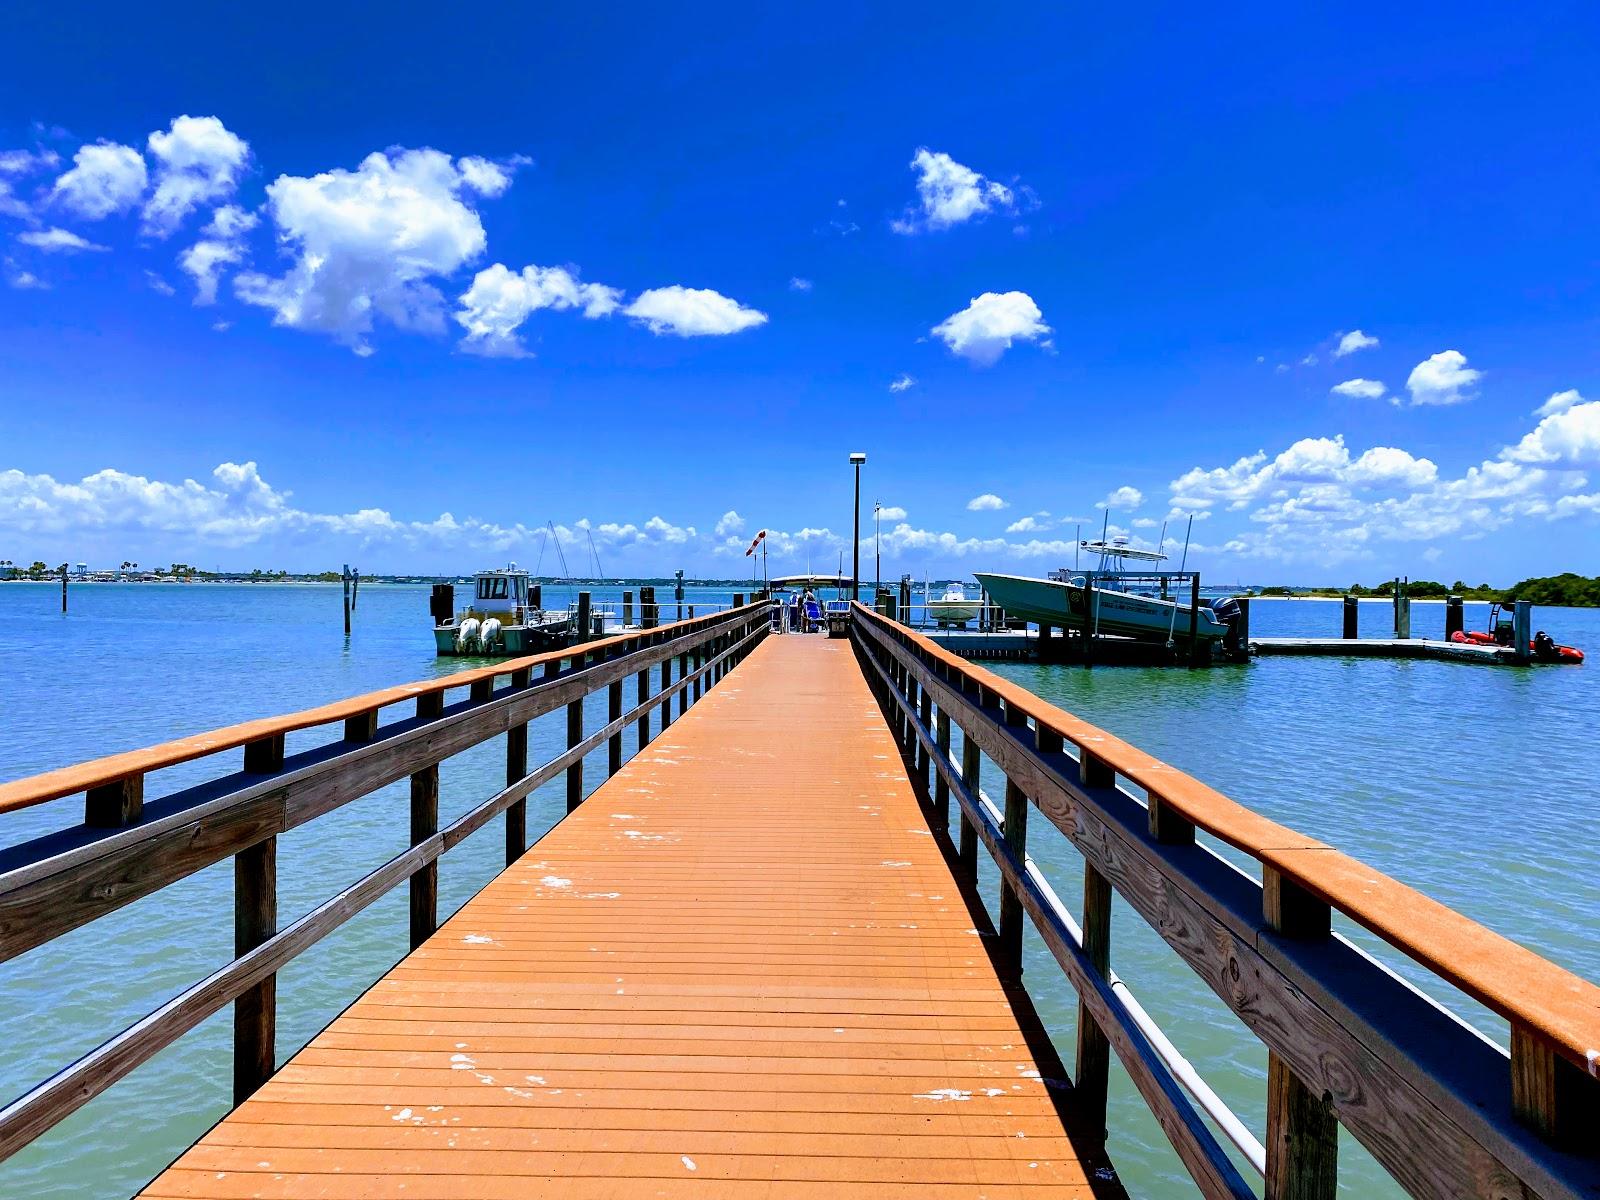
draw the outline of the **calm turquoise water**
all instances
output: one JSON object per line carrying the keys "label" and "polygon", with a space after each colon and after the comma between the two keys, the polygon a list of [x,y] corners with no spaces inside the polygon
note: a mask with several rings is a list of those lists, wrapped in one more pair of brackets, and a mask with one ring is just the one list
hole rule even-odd
{"label": "calm turquoise water", "polygon": [[[1600,681],[1593,666],[1522,671],[1443,663],[1276,659],[1201,673],[996,664],[994,668],[1279,820],[1333,843],[1591,978],[1600,978],[1600,945],[1591,931],[1600,908],[1600,855],[1591,835],[1597,804],[1590,778],[1600,726]],[[77,586],[66,619],[51,586],[1,585],[0,781],[224,724],[452,670],[434,657],[426,626],[426,588],[366,586],[352,637],[343,639],[338,587]],[[15,1096],[231,957],[232,872],[224,863],[0,968],[0,1091]],[[228,1105],[230,1020],[225,1010],[0,1168],[0,1196],[127,1196],[219,1118]],[[1114,920],[1113,963],[1179,1046],[1258,1132],[1264,1112],[1265,1055],[1217,1000],[1125,906]],[[288,968],[280,978],[280,1056],[288,1057],[405,951],[406,901],[400,888]],[[285,924],[405,847],[408,803],[404,784],[368,797],[283,838],[279,853],[281,919]],[[1166,1198],[1194,1192],[1126,1079],[1115,1078],[1113,1153],[1134,1194]],[[503,852],[497,823],[442,860],[441,909],[452,912],[495,873]],[[494,743],[444,764],[440,816],[447,821],[499,787],[504,765]],[[1340,620],[1337,602],[1256,602],[1252,623],[1257,634],[1333,634]],[[1041,946],[1031,947],[1028,982],[1070,1059],[1074,998]],[[79,820],[72,799],[0,819],[0,846]],[[1032,847],[1064,897],[1078,894],[1082,873],[1065,839],[1035,835]],[[1600,612],[1541,610],[1537,622],[1565,641],[1600,650]],[[1395,1194],[1347,1138],[1342,1185],[1351,1196]],[[530,833],[537,836],[559,816],[565,797],[559,780],[530,800]],[[560,714],[533,725],[530,752],[538,762],[565,745]],[[1414,605],[1412,627],[1418,637],[1442,631],[1443,606]],[[1362,607],[1364,632],[1383,634],[1389,607]],[[165,772],[155,795],[201,777],[191,768]],[[689,590],[688,603],[726,602],[731,591]],[[1493,1018],[1455,1006],[1503,1041]],[[588,766],[591,784],[603,776],[603,750]],[[1469,606],[1469,624],[1483,625],[1484,606]]]}

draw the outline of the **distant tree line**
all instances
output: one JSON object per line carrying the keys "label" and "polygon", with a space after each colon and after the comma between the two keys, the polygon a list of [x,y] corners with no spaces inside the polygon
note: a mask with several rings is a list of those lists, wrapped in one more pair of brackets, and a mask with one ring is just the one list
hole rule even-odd
{"label": "distant tree line", "polygon": [[[1404,584],[1404,594],[1413,599],[1442,599],[1453,594],[1468,600],[1509,603],[1515,600],[1525,600],[1541,606],[1600,607],[1600,576],[1590,578],[1568,572],[1557,575],[1524,579],[1510,588],[1499,588],[1486,583],[1470,585],[1460,579],[1450,584],[1428,580],[1412,580]],[[1371,587],[1356,582],[1344,591],[1327,588],[1308,589],[1273,586],[1259,589],[1258,594],[1265,596],[1309,595],[1322,596],[1352,595],[1356,596],[1391,597],[1395,591],[1395,581],[1390,580]]]}

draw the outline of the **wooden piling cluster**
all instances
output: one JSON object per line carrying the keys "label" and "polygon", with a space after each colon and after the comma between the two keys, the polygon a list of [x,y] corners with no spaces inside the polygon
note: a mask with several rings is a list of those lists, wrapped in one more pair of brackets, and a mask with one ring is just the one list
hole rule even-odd
{"label": "wooden piling cluster", "polygon": [[[84,797],[84,824],[0,850],[0,961],[8,960],[231,856],[235,875],[235,958],[154,1012],[0,1110],[0,1160],[12,1154],[231,1001],[234,1006],[233,1090],[236,1103],[247,1099],[272,1073],[275,1061],[276,974],[284,965],[400,883],[408,882],[410,943],[417,947],[438,928],[438,858],[503,812],[508,865],[527,849],[526,797],[564,773],[569,812],[583,800],[583,757],[606,744],[609,771],[620,769],[622,733],[636,723],[640,748],[649,743],[652,710],[667,727],[675,698],[680,710],[745,657],[767,632],[766,606],[751,606],[379,691],[288,716],[252,722],[0,785],[0,814],[81,793]],[[399,780],[410,780],[410,848],[286,927],[278,926],[277,836]],[[506,747],[506,787],[441,829],[439,825],[439,763],[503,733]],[[144,804],[145,780],[151,773],[199,759],[217,762],[218,777]],[[528,769],[528,723],[565,707],[568,749],[532,770]],[[285,734],[330,726],[343,731],[341,739],[286,757]],[[582,699],[601,688],[609,694],[607,725],[585,734]],[[622,684],[630,674],[639,679],[638,704],[622,712]],[[412,703],[415,712],[379,725],[381,711]],[[228,774],[219,755],[242,750],[242,769]],[[650,675],[660,666],[660,687],[651,690]],[[673,677],[672,663],[696,664]]]}
{"label": "wooden piling cluster", "polygon": [[[1015,955],[1025,914],[1080,995],[1075,1102],[1089,1113],[1104,1113],[1107,1050],[1114,1050],[1204,1195],[1240,1198],[1254,1195],[1174,1074],[1185,1067],[1158,1052],[1110,982],[1110,914],[1114,895],[1131,905],[1232,1009],[1269,1051],[1267,1126],[1260,1162],[1269,1200],[1333,1200],[1337,1178],[1337,1126],[1342,1123],[1407,1191],[1418,1197],[1592,1196],[1600,1190],[1600,1082],[1593,1075],[1593,1048],[1600,1045],[1600,989],[1322,843],[1266,820],[1170,767],[858,604],[853,609],[855,643],[919,787],[930,764],[938,778],[930,792],[936,825],[955,797],[959,813],[958,872],[976,882],[976,843],[982,841],[1000,869],[1001,960],[1019,969]],[[1510,1021],[1509,1056],[1442,1011],[1434,1002],[1331,932],[1333,912],[1363,926],[1452,987]],[[1026,855],[1030,806],[1076,846],[1086,862],[1081,925],[1065,910]],[[1260,861],[1261,881],[1255,885],[1196,837],[1201,832]],[[983,756],[1004,775],[1003,808],[990,801],[978,785]],[[962,733],[960,763],[951,758],[952,725]]]}

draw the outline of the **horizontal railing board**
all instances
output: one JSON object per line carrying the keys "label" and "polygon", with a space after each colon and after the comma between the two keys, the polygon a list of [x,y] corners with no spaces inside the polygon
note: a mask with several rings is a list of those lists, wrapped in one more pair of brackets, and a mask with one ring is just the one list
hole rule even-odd
{"label": "horizontal railing board", "polygon": [[1567,1059],[1587,1071],[1593,1070],[1589,1053],[1600,1048],[1600,988],[1450,908],[1318,841],[1256,814],[1187,775],[1093,726],[857,604],[853,611],[861,621],[915,647],[921,658],[981,682],[987,691],[1097,757],[1201,829],[1275,869],[1488,1008],[1541,1034]]}
{"label": "horizontal railing board", "polygon": [[753,605],[605,638],[560,650],[500,661],[489,666],[469,669],[434,679],[393,686],[294,713],[246,722],[0,784],[0,814],[39,804],[246,745],[265,738],[339,722],[424,695],[435,694],[528,670],[581,653],[608,652],[615,648],[636,647],[663,634],[693,633],[763,609],[763,605]]}
{"label": "horizontal railing board", "polygon": [[[458,702],[435,718],[411,718],[380,727],[376,739],[362,743],[333,743],[287,758],[283,770],[267,777],[239,772],[193,789],[206,798],[188,811],[181,793],[167,799],[171,812],[153,805],[141,824],[59,847],[51,837],[39,841],[50,857],[28,859],[15,847],[11,856],[16,865],[0,876],[0,963],[233,855],[268,836],[284,832],[506,731],[511,726],[555,711],[593,691],[679,654],[683,649],[751,617],[737,609],[732,619],[715,620],[707,628],[513,689],[504,689],[488,700]],[[258,804],[264,796],[276,799],[280,811],[276,821],[240,821],[234,809]],[[233,780],[243,784],[238,791],[215,795],[216,786]]]}
{"label": "horizontal railing board", "polygon": [[[1412,1194],[1426,1196],[1496,1196],[1495,1181],[1519,1179],[1543,1197],[1600,1195],[1600,1175],[1594,1161],[1558,1151],[1512,1117],[1505,1053],[1341,938],[1299,944],[1292,956],[1283,951],[1293,943],[1263,928],[1260,885],[1204,846],[1159,843],[1148,832],[1147,810],[1133,797],[1116,789],[1082,787],[1073,759],[1030,751],[1022,740],[1027,731],[1004,724],[995,705],[979,706],[901,644],[900,662],[998,766],[1024,772],[1029,797],[1257,1035],[1307,1079],[1332,1095],[1342,1122]],[[954,678],[976,676],[973,667],[957,662]],[[889,690],[903,711],[909,707],[903,692]]]}

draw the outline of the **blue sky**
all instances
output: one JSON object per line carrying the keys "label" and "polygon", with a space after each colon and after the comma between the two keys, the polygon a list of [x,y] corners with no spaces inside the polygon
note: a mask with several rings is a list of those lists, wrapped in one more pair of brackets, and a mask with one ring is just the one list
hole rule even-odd
{"label": "blue sky", "polygon": [[1569,568],[1593,573],[1600,498],[1600,235],[1595,227],[1598,21],[1593,8],[1279,11],[1003,12],[975,22],[969,7],[790,9],[624,7],[584,13],[314,7],[193,14],[19,5],[0,18],[10,60],[0,97],[0,341],[0,558],[453,571],[536,554],[547,520],[579,546],[593,533],[607,572],[742,574],[748,535],[770,528],[775,566],[832,565],[850,538],[849,450],[866,450],[865,506],[885,505],[885,573],[1051,568],[1070,558],[1075,527],[1103,517],[1147,543],[1196,512],[1194,559],[1214,577],[1262,582],[1374,579],[1396,573],[1500,582]]}

